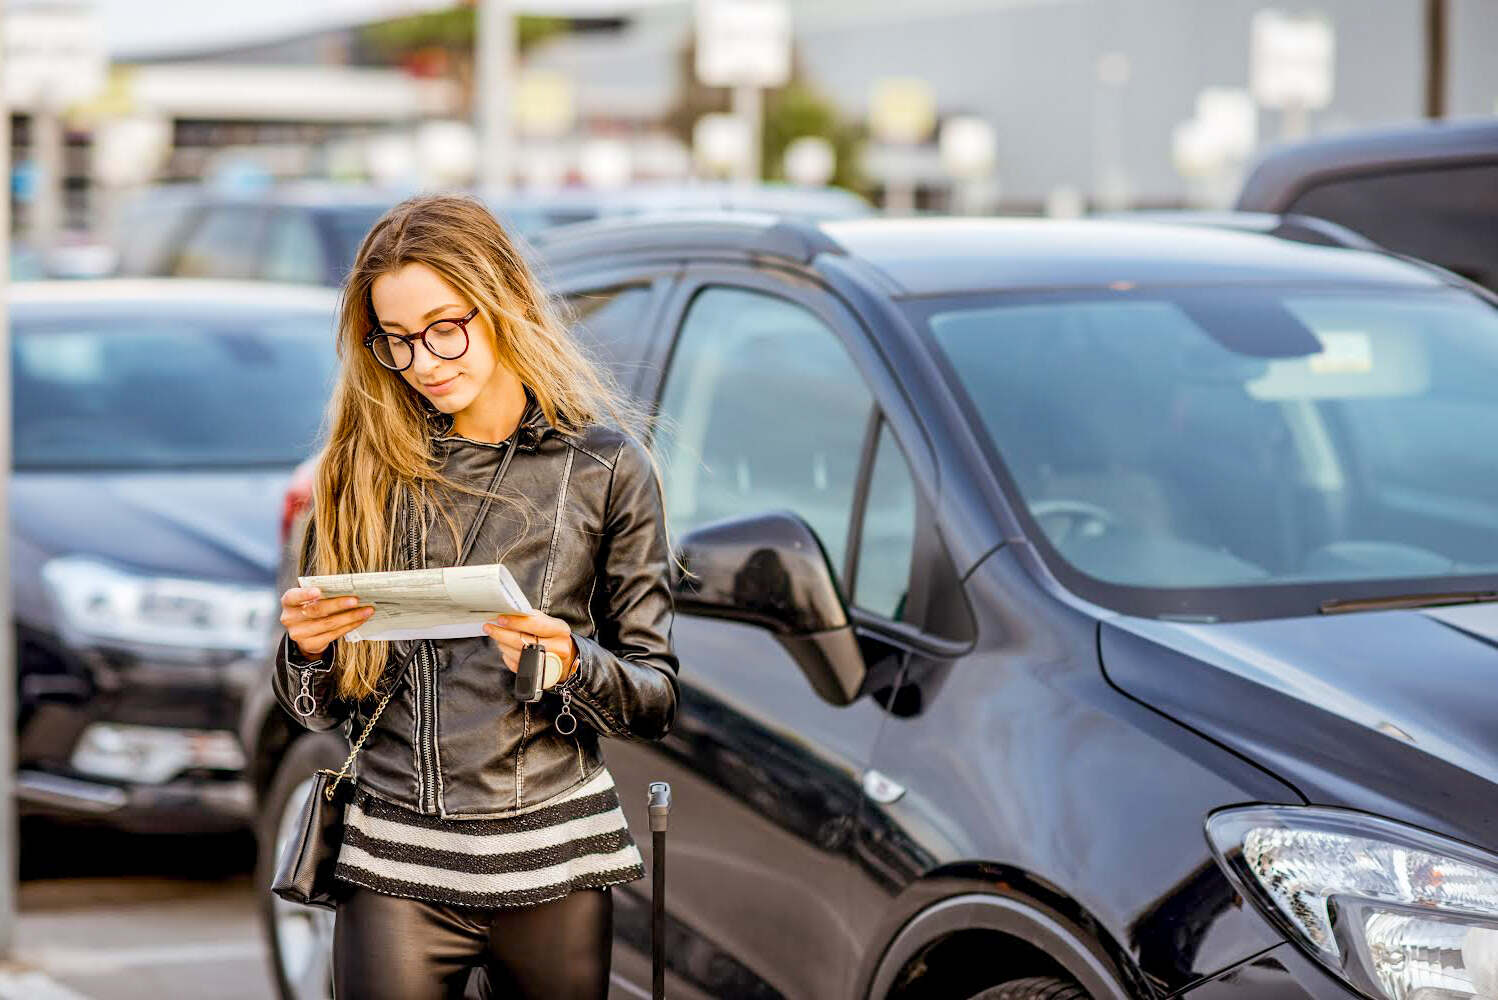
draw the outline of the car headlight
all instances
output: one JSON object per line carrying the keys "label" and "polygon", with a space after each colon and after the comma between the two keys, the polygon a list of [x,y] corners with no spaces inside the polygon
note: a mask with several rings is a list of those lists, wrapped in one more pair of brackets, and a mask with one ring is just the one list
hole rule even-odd
{"label": "car headlight", "polygon": [[1216,812],[1207,821],[1207,835],[1216,856],[1238,889],[1325,966],[1365,993],[1381,1000],[1486,1000],[1498,997],[1498,856],[1391,821],[1349,811],[1308,807],[1247,807]]}
{"label": "car headlight", "polygon": [[54,558],[43,566],[41,574],[60,610],[63,628],[87,643],[116,643],[132,646],[236,651],[248,654],[263,651],[272,637],[271,626],[278,602],[272,589],[200,580],[134,574],[93,558],[72,555]]}

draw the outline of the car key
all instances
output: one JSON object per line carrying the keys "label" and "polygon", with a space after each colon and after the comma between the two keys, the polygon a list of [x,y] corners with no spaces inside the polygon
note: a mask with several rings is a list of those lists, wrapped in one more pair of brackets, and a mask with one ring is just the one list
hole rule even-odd
{"label": "car key", "polygon": [[523,645],[519,658],[515,680],[515,695],[518,700],[524,702],[535,702],[541,699],[545,662],[546,646],[537,641]]}

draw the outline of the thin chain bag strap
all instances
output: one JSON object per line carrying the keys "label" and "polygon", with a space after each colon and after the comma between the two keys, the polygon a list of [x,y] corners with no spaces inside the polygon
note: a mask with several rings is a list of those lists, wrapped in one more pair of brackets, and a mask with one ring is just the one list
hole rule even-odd
{"label": "thin chain bag strap", "polygon": [[[324,789],[324,794],[328,801],[333,801],[337,786],[343,778],[352,776],[349,770],[369,735],[394,694],[398,690],[417,648],[413,647],[402,661],[397,673],[397,677],[383,697],[357,740],[353,745],[348,756],[336,772],[325,771],[332,779]],[[403,494],[403,525],[415,516],[408,488]],[[408,549],[408,568],[415,567]]]}

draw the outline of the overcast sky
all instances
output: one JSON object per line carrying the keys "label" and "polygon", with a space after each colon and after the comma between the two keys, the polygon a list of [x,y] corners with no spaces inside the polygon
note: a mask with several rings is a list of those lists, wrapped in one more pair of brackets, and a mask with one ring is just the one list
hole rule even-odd
{"label": "overcast sky", "polygon": [[[261,40],[329,26],[452,6],[456,0],[253,0],[231,3],[205,2],[201,0],[92,0],[103,20],[107,48],[114,55]],[[664,0],[512,0],[512,6],[525,13],[595,13],[647,6]]]}

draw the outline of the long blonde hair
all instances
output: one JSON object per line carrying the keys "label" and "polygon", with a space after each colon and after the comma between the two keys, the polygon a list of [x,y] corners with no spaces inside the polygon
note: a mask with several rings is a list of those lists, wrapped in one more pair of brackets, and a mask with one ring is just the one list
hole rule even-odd
{"label": "long blonde hair", "polygon": [[[430,498],[446,490],[481,496],[486,492],[444,477],[430,442],[431,405],[399,375],[380,365],[362,341],[377,323],[370,292],[375,279],[412,263],[425,264],[465,296],[490,321],[498,363],[521,376],[550,422],[565,434],[577,434],[589,423],[609,423],[642,444],[650,437],[653,420],[647,409],[621,388],[611,372],[570,334],[559,305],[550,299],[509,234],[482,203],[466,195],[430,194],[410,198],[389,209],[365,235],[342,291],[336,330],[339,370],[325,418],[326,443],[317,456],[311,507],[311,566],[303,544],[297,561],[302,575],[405,569],[404,550],[395,537],[403,491],[417,497],[417,524],[425,526],[432,506],[446,518],[456,546],[458,529],[448,512]],[[334,643],[338,694],[346,698],[362,699],[375,691],[389,654],[389,642]],[[658,461],[652,453],[651,462],[657,485],[664,489]],[[495,504],[518,501],[496,493]]]}

